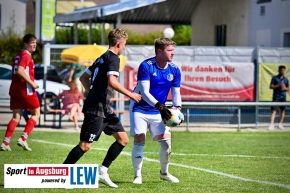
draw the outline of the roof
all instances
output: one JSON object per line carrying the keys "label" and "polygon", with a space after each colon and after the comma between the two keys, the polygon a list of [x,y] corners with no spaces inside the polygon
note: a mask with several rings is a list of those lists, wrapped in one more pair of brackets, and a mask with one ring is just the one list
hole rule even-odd
{"label": "roof", "polygon": [[23,3],[27,3],[27,0],[17,0],[15,1],[19,1]]}
{"label": "roof", "polygon": [[132,24],[136,23],[141,24],[191,24],[191,17],[196,7],[200,0],[136,0],[121,0],[118,2],[104,4],[100,4],[96,6],[81,9],[77,9],[71,13],[60,15],[54,16],[54,23],[68,23],[73,22],[86,23],[90,18],[93,22],[116,23],[119,14],[121,14],[121,23]]}
{"label": "roof", "polygon": [[56,1],[56,8],[57,14],[63,14],[72,12],[77,8],[89,7],[94,6],[97,4],[91,1],[85,1],[82,3],[79,1]]}
{"label": "roof", "polygon": [[81,23],[82,22],[86,23],[89,19],[91,19],[96,20],[102,8],[111,4],[116,4],[114,3],[105,3],[107,4],[102,4],[95,6],[88,7],[79,9],[77,9],[74,11],[73,12],[61,15],[56,15],[54,18],[54,22],[57,23],[65,23],[76,22],[76,21]]}

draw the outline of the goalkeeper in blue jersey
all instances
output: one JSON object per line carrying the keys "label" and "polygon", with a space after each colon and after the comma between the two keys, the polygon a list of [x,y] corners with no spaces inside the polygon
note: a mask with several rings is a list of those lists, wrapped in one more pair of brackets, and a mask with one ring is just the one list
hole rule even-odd
{"label": "goalkeeper in blue jersey", "polygon": [[167,38],[160,38],[155,40],[155,52],[156,56],[145,60],[139,66],[137,78],[137,86],[133,91],[142,95],[142,99],[138,104],[131,100],[130,107],[130,134],[134,139],[134,144],[132,150],[132,162],[134,169],[134,184],[142,184],[142,177],[141,173],[143,158],[143,151],[145,144],[145,139],[147,130],[148,128],[154,141],[158,141],[160,145],[159,156],[161,168],[160,171],[160,178],[176,184],[180,181],[168,172],[169,161],[171,150],[171,135],[170,128],[165,125],[163,121],[170,119],[171,113],[169,109],[165,105],[168,94],[171,88],[173,106],[181,107],[181,97],[180,92],[181,74],[180,70],[172,61],[174,54],[174,50],[175,42]]}

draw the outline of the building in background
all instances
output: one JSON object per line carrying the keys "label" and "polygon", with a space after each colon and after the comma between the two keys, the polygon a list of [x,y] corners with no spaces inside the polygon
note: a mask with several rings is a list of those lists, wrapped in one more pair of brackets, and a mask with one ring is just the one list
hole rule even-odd
{"label": "building in background", "polygon": [[0,0],[0,31],[2,35],[5,34],[11,34],[11,32],[12,32],[20,36],[22,36],[23,35],[26,28],[26,6],[27,0]]}
{"label": "building in background", "polygon": [[253,46],[276,47],[290,47],[290,0],[257,0],[255,1],[250,1],[250,7],[249,11],[251,18],[248,27],[248,46]]}
{"label": "building in background", "polygon": [[[74,11],[74,10],[86,7],[92,7],[96,5],[113,3],[115,2],[119,2],[119,0],[57,0],[57,5],[56,9],[57,15],[59,15],[69,13]],[[154,31],[161,32],[166,28],[171,26],[170,25],[154,24],[140,24],[136,23],[134,24],[123,24],[121,28],[142,34],[143,34]],[[32,0],[27,0],[30,1],[34,1]],[[85,6],[80,6],[83,5]]]}
{"label": "building in background", "polygon": [[[33,31],[35,26],[35,0],[0,0],[0,32],[7,32],[7,30],[11,30],[20,36],[24,34],[26,29]],[[58,15],[72,12],[76,9],[87,7],[91,7],[99,4],[103,4],[115,2],[119,0],[56,0],[56,14]],[[150,25],[128,24],[124,24],[123,28],[139,33],[146,33],[152,31],[164,31],[162,30],[170,25]]]}
{"label": "building in background", "polygon": [[[94,6],[98,3],[96,2],[104,2],[101,0],[56,0],[56,14],[63,14],[71,12],[75,10],[75,9]],[[26,25],[28,29],[31,28],[33,28],[35,25],[35,1],[37,0],[25,0],[27,1],[26,14]]]}
{"label": "building in background", "polygon": [[[33,29],[35,25],[35,0],[0,0],[0,33],[7,33],[10,29],[16,34],[20,36],[24,35],[26,29]],[[93,6],[98,2],[102,3],[107,0],[56,0],[56,10],[57,14],[61,14],[71,12],[78,8]]]}
{"label": "building in background", "polygon": [[290,0],[246,0],[240,1],[218,0],[213,1],[211,0],[199,0],[199,4],[192,16],[191,20],[192,32],[191,45],[212,46],[254,46],[277,47],[290,47]]}
{"label": "building in background", "polygon": [[[121,0],[112,5],[96,6],[94,14],[98,15],[95,21],[118,23],[124,28],[128,25],[138,25],[142,23],[153,24],[188,24],[192,26],[191,45],[202,46],[245,46],[290,47],[290,0],[239,0],[241,1],[220,0],[151,0],[145,5],[144,1],[138,0]],[[84,22],[92,18],[88,14],[88,18],[77,18],[80,13],[86,14],[86,10],[78,10],[75,12],[71,12],[69,15],[56,17],[54,21]],[[76,21],[71,20],[75,15]]]}
{"label": "building in background", "polygon": [[[253,46],[276,47],[290,47],[290,0],[234,0],[236,1],[225,0],[155,0],[157,2],[141,8],[132,6],[132,9],[118,10],[118,6],[114,13],[101,18],[102,22],[111,21],[119,15],[127,15],[132,18],[139,18],[132,22],[122,22],[122,28],[141,33],[146,33],[152,31],[161,31],[170,25],[170,22],[180,18],[186,11],[190,11],[190,16],[186,15],[187,18],[186,23],[192,26],[191,45],[204,46]],[[35,25],[35,0],[0,0],[0,30],[2,33],[12,29],[15,33],[22,35],[25,29],[33,29]],[[69,13],[74,13],[75,9],[83,7],[90,7],[102,4],[119,3],[124,2],[128,3],[130,0],[56,0],[56,14],[59,15]],[[144,2],[139,0],[131,0],[132,5],[137,2]],[[146,26],[144,23],[144,19],[150,18],[150,21],[146,20]],[[95,18],[93,22],[98,22],[99,18]],[[187,4],[186,8],[179,8]],[[77,21],[70,21],[72,25]],[[163,23],[158,22],[162,19]],[[150,14],[146,14],[151,10]],[[159,15],[160,11],[163,15]],[[167,17],[166,23],[164,21]]]}

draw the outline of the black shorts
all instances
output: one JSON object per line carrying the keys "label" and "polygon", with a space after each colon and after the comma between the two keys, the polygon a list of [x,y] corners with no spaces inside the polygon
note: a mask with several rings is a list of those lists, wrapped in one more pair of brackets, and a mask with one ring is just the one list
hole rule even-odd
{"label": "black shorts", "polygon": [[124,128],[121,123],[118,117],[114,113],[110,115],[109,114],[106,118],[100,117],[96,115],[86,113],[85,115],[84,113],[84,121],[81,130],[80,137],[80,141],[85,141],[91,143],[94,141],[98,141],[99,138],[103,130],[106,135],[111,135],[117,132],[125,132]]}
{"label": "black shorts", "polygon": [[[286,102],[286,98],[282,99],[278,99],[274,98],[273,101],[274,102]],[[285,110],[285,106],[279,106],[280,110]],[[278,108],[274,106],[270,108],[272,109],[270,110],[275,110]]]}

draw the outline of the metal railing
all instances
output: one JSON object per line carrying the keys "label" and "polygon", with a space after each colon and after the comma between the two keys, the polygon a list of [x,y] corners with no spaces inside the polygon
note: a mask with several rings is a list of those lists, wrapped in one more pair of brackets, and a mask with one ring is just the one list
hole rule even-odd
{"label": "metal railing", "polygon": [[[243,116],[247,116],[247,120],[243,122],[250,122],[254,123],[257,129],[261,118],[268,120],[266,121],[269,125],[270,113],[270,107],[275,106],[273,107],[286,106],[290,106],[290,102],[182,102],[182,108],[185,118],[186,126],[186,130],[189,130],[189,125],[197,120],[201,123],[206,121],[211,122],[217,122],[224,123],[223,119],[227,116],[231,116],[231,117],[235,116],[237,124],[237,129],[240,130],[242,124],[241,124]],[[284,113],[286,114],[284,120],[285,124],[290,122],[290,111],[286,107],[286,111],[289,111],[289,113]],[[249,108],[246,112],[242,112],[245,108]],[[229,125],[231,123],[228,121]],[[196,120],[193,119],[196,118]]]}

